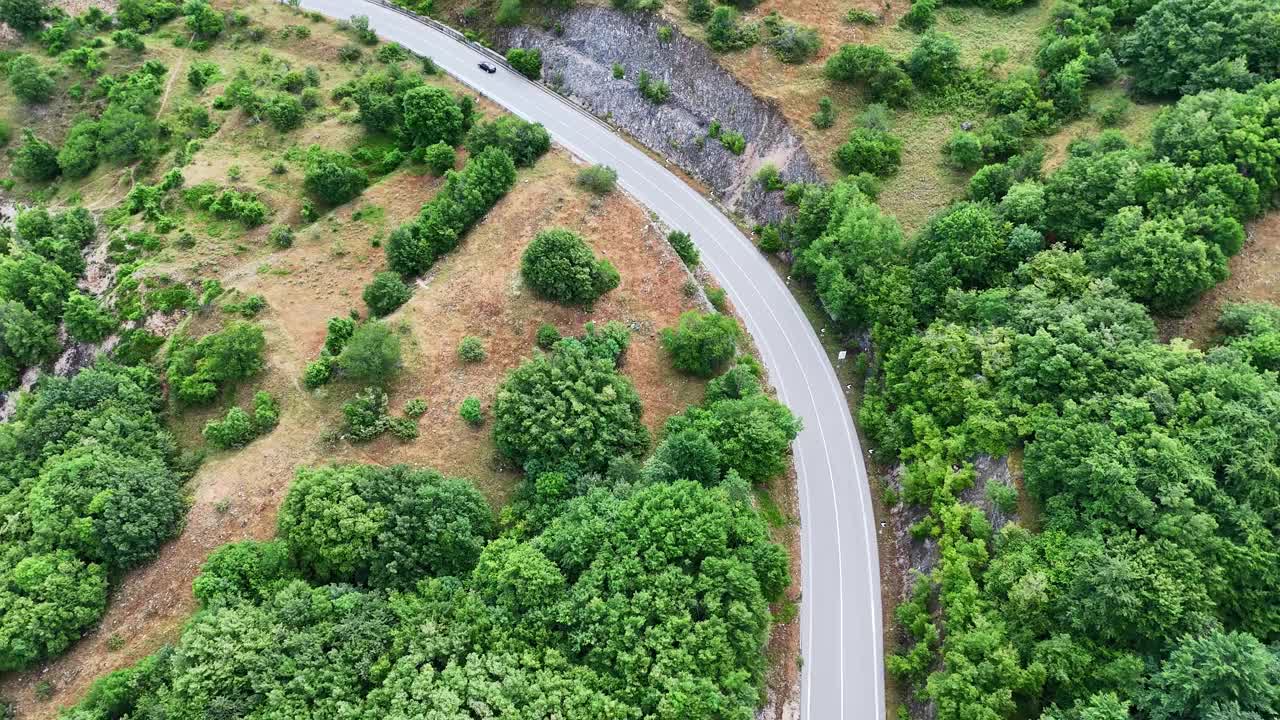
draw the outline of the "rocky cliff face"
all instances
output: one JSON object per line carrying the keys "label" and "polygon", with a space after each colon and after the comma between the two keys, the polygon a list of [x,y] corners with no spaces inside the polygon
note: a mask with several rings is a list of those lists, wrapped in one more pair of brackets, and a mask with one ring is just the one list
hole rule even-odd
{"label": "rocky cliff face", "polygon": [[[722,202],[756,222],[779,218],[783,211],[781,192],[765,193],[754,180],[754,174],[767,162],[778,166],[786,182],[818,180],[818,172],[798,138],[790,129],[780,112],[755,96],[717,63],[705,45],[673,31],[670,41],[659,41],[658,28],[665,23],[650,15],[618,12],[595,6],[576,8],[557,15],[555,32],[528,27],[511,28],[497,40],[506,47],[539,48],[543,54],[543,80],[600,117],[606,119],[711,188]],[[669,86],[672,96],[663,104],[654,104],[640,95],[636,82],[642,70]],[[723,130],[741,133],[748,143],[742,156],[733,154],[718,141],[706,136],[712,122],[718,120]],[[613,77],[614,63],[626,69],[623,79]]]}

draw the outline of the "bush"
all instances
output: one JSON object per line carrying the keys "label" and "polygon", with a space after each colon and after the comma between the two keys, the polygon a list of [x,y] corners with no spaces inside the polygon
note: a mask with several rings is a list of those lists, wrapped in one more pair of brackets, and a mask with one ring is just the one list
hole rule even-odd
{"label": "bush", "polygon": [[81,120],[72,126],[57,156],[57,161],[62,175],[72,179],[85,177],[96,167],[99,161],[98,151],[99,133],[98,123],[91,120]]}
{"label": "bush", "polygon": [[201,91],[210,84],[217,80],[221,73],[219,66],[215,63],[201,60],[196,60],[191,65],[188,70],[186,77],[189,85],[198,92]]}
{"label": "bush", "polygon": [[945,33],[930,31],[925,33],[907,60],[906,67],[908,73],[917,84],[928,88],[939,89],[944,88],[953,82],[960,71],[959,54],[959,45],[953,37]]}
{"label": "bush", "polygon": [[599,164],[581,170],[577,177],[576,182],[579,186],[599,195],[609,194],[614,189],[617,179],[617,173],[613,168]]}
{"label": "bush", "polygon": [[911,5],[908,12],[904,14],[900,21],[901,25],[917,32],[922,32],[933,26],[936,21],[937,0],[911,0]]}
{"label": "bush", "polygon": [[393,312],[406,302],[411,296],[412,292],[397,273],[391,272],[380,272],[374,275],[373,281],[364,288],[363,299],[373,317],[383,317]]}
{"label": "bush", "polygon": [[94,343],[102,341],[118,327],[118,322],[112,314],[103,309],[96,299],[78,292],[73,292],[68,298],[64,307],[64,321],[68,334],[74,339],[81,342]]}
{"label": "bush", "polygon": [[671,91],[669,86],[665,81],[655,80],[647,70],[641,70],[637,78],[637,87],[642,97],[655,104],[662,104],[670,97]]}
{"label": "bush", "polygon": [[770,31],[770,36],[766,43],[782,62],[790,64],[803,64],[813,59],[820,50],[821,44],[817,29],[806,27],[771,16],[765,22]]}
{"label": "bush", "polygon": [[818,100],[818,111],[811,116],[811,121],[816,128],[821,129],[827,129],[833,126],[836,120],[836,112],[831,97],[824,96]]}
{"label": "bush", "polygon": [[386,324],[376,321],[370,321],[362,324],[356,329],[339,354],[337,362],[344,372],[352,377],[377,384],[384,384],[399,370],[401,358],[401,341]]}
{"label": "bush", "polygon": [[271,245],[280,249],[286,249],[292,246],[294,241],[294,233],[291,227],[287,225],[277,225],[272,228],[268,234],[268,240]]}
{"label": "bush", "polygon": [[551,144],[549,132],[539,123],[530,123],[511,115],[504,115],[491,122],[484,122],[476,125],[467,133],[466,147],[473,156],[481,153],[490,148],[499,148],[506,152],[519,167],[528,167],[549,150]]}
{"label": "bush", "polygon": [[824,67],[824,74],[833,81],[846,82],[864,82],[872,100],[887,103],[896,107],[904,106],[912,93],[914,88],[911,78],[891,57],[883,48],[876,46],[845,44],[828,59]]}
{"label": "bush", "polygon": [[666,237],[669,243],[686,266],[690,268],[696,267],[700,261],[700,255],[689,234],[682,231],[673,231]]}
{"label": "bush", "polygon": [[51,99],[55,86],[54,81],[33,56],[24,53],[13,58],[8,65],[8,78],[13,94],[26,103],[43,103]]}
{"label": "bush", "polygon": [[639,398],[629,380],[617,372],[614,359],[593,354],[578,339],[566,338],[557,343],[550,354],[535,356],[510,373],[499,388],[494,405],[494,439],[499,451],[532,475],[552,470],[604,471],[615,457],[622,455],[638,456],[648,447],[648,434],[640,419],[641,407]]}
{"label": "bush", "polygon": [[286,132],[302,126],[305,118],[306,111],[300,99],[291,94],[276,94],[267,104],[265,110],[268,120],[277,131]]}
{"label": "bush", "polygon": [[332,378],[336,362],[335,357],[323,351],[318,359],[307,364],[304,371],[303,384],[307,389],[315,389],[329,382]]}
{"label": "bush", "polygon": [[304,187],[317,201],[332,206],[340,205],[358,196],[368,184],[368,177],[364,170],[357,167],[351,156],[345,153],[326,150],[314,145],[307,153]]}
{"label": "bush", "polygon": [[730,316],[717,313],[706,314],[690,311],[682,314],[677,327],[663,329],[660,335],[663,348],[670,354],[674,367],[687,373],[703,377],[710,377],[726,366],[734,357],[741,332],[737,322]]}
{"label": "bush", "polygon": [[536,335],[536,342],[537,346],[545,350],[550,350],[561,338],[561,334],[555,326],[549,323],[544,323],[538,329]]}
{"label": "bush", "polygon": [[403,47],[396,42],[391,42],[384,45],[377,50],[376,54],[378,61],[388,64],[396,64],[409,58],[409,52]]}
{"label": "bush", "polygon": [[712,12],[706,26],[706,42],[716,52],[726,52],[745,49],[758,42],[758,33],[754,25],[741,25],[738,13],[732,6],[718,5]]}
{"label": "bush", "polygon": [[487,357],[483,342],[479,337],[473,336],[465,336],[460,342],[457,352],[459,358],[462,362],[469,363],[476,363],[482,361]]}
{"label": "bush", "polygon": [[785,185],[779,170],[775,164],[771,163],[766,163],[757,173],[755,178],[758,184],[766,191],[780,191],[784,189]]}
{"label": "bush", "polygon": [[186,28],[196,37],[207,41],[214,39],[223,32],[225,23],[222,13],[216,10],[205,0],[187,0],[183,6],[182,11],[186,18]]}
{"label": "bush", "polygon": [[11,169],[13,175],[26,180],[36,182],[47,181],[57,176],[60,170],[57,150],[48,142],[34,135],[30,129],[23,129],[23,139],[15,153]]}
{"label": "bush", "polygon": [[540,49],[534,48],[529,49],[513,48],[506,53],[506,60],[515,70],[531,80],[540,80],[542,73],[542,54]]}
{"label": "bush", "polygon": [[579,235],[571,231],[557,228],[540,232],[528,246],[522,258],[521,272],[524,279],[540,296],[561,303],[575,305],[586,305],[618,285],[619,274],[607,260],[596,260],[590,249]]}
{"label": "bush", "polygon": [[440,177],[447,171],[453,169],[456,162],[456,154],[453,147],[443,142],[438,142],[425,147],[423,154],[423,161],[431,172]]}
{"label": "bush", "polygon": [[188,404],[206,404],[214,399],[221,389],[255,374],[264,366],[263,355],[265,340],[261,327],[237,320],[221,331],[206,336],[195,342],[182,338],[175,338],[168,360],[168,377],[170,389],[180,402]]}
{"label": "bush", "polygon": [[474,427],[478,427],[484,423],[484,413],[482,405],[479,399],[474,396],[469,396],[459,405],[459,416],[469,424]]}
{"label": "bush", "polygon": [[942,149],[942,153],[952,167],[964,170],[972,170],[982,164],[983,158],[981,141],[975,133],[958,129],[950,137]]}
{"label": "bush", "polygon": [[719,140],[725,148],[735,155],[742,155],[746,147],[746,139],[742,134],[734,131],[722,131],[719,136]]}
{"label": "bush", "polygon": [[420,398],[413,398],[406,403],[404,407],[404,413],[406,417],[416,419],[424,415],[428,408],[427,402]]}
{"label": "bush", "polygon": [[836,166],[845,172],[853,174],[867,172],[883,178],[896,172],[900,163],[902,144],[901,139],[886,132],[863,128],[855,128],[851,133],[848,141],[837,149],[834,159]]}
{"label": "bush", "polygon": [[342,410],[346,425],[347,434],[355,441],[360,442],[372,440],[390,427],[390,419],[388,413],[388,399],[386,393],[379,387],[368,387],[342,406]]}
{"label": "bush", "polygon": [[212,420],[206,423],[202,431],[202,435],[208,443],[220,449],[227,449],[246,445],[257,435],[257,431],[248,413],[241,408],[237,406],[231,408],[222,420]]}

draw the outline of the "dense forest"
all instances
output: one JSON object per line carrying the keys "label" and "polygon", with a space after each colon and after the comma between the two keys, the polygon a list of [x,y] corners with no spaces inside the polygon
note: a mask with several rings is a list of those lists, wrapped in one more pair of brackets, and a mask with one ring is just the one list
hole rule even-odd
{"label": "dense forest", "polygon": [[[831,318],[850,332],[870,331],[877,359],[860,414],[862,425],[905,469],[885,499],[925,510],[910,534],[938,545],[938,564],[914,580],[914,595],[895,612],[907,642],[888,660],[889,670],[946,720],[1280,718],[1280,595],[1280,398],[1275,347],[1279,307],[1261,304],[1231,305],[1219,320],[1219,341],[1202,351],[1183,341],[1160,343],[1152,317],[1183,312],[1228,275],[1228,261],[1246,242],[1245,223],[1276,206],[1280,165],[1280,5],[1259,0],[1058,3],[1031,70],[978,86],[989,100],[989,117],[947,143],[950,161],[975,169],[967,196],[939,213],[911,240],[876,205],[875,159],[898,152],[870,129],[843,148],[851,175],[829,187],[790,186],[794,217],[763,236],[783,239]],[[946,36],[926,36],[902,66],[873,46],[844,46],[826,63],[833,81],[864,83],[886,103],[918,103],[913,93],[971,92],[976,71],[960,66]],[[1123,72],[1132,77],[1134,92],[1170,100],[1144,142],[1132,143],[1113,130],[1071,144],[1064,163],[1045,171],[1035,139],[1086,108],[1090,88]],[[1022,447],[1025,492],[1038,517],[996,528],[981,507],[958,500],[975,483],[974,456],[1003,454]],[[1011,511],[1017,498],[988,485],[988,501]]]}

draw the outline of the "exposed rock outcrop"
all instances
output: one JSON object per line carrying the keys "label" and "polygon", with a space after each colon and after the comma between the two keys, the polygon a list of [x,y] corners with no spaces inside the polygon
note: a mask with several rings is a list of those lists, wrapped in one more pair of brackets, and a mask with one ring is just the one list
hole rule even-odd
{"label": "exposed rock outcrop", "polygon": [[[620,12],[590,5],[555,15],[554,32],[531,27],[511,28],[497,38],[504,47],[539,48],[543,53],[543,80],[591,112],[611,122],[709,187],[724,204],[757,222],[779,218],[783,212],[781,192],[763,192],[753,175],[768,162],[778,166],[785,181],[815,181],[820,177],[805,148],[777,109],[757,97],[718,64],[704,44],[673,31],[669,41],[659,40],[658,27],[665,24],[653,15]],[[641,71],[668,85],[672,94],[664,103],[655,104],[641,96],[636,83]],[[706,134],[714,120],[726,131],[741,133],[747,141],[745,152],[737,156]],[[624,68],[624,78],[614,78],[614,64]]]}

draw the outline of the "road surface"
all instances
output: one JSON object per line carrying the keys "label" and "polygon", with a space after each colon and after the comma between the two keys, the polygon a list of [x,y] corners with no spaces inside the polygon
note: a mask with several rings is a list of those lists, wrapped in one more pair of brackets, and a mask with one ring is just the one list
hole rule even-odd
{"label": "road surface", "polygon": [[[520,117],[544,124],[556,142],[584,161],[608,165],[617,171],[619,185],[673,228],[689,232],[701,253],[702,261],[724,287],[754,339],[781,400],[803,419],[804,427],[794,445],[801,515],[803,594],[800,613],[802,655],[801,717],[807,720],[882,720],[885,715],[879,571],[874,515],[859,442],[841,386],[814,331],[784,283],[747,237],[706,198],[648,155],[568,101],[498,63],[482,49],[441,28],[416,21],[392,9],[363,0],[302,0],[302,6],[341,20],[362,13],[379,35],[433,59],[442,69]],[[477,68],[482,60],[499,67],[494,75]]]}

